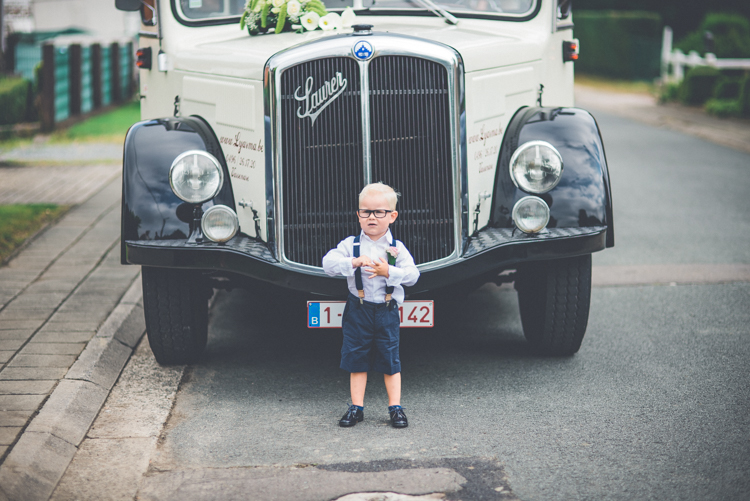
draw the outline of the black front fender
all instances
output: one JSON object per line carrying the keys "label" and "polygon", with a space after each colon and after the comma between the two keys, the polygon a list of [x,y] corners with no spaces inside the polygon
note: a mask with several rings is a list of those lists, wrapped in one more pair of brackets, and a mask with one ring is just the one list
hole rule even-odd
{"label": "black front fender", "polygon": [[136,240],[140,241],[186,239],[193,229],[193,206],[184,202],[175,195],[169,184],[169,171],[173,161],[179,154],[189,150],[200,150],[208,152],[218,159],[224,171],[224,184],[215,198],[203,204],[203,211],[212,205],[223,204],[236,210],[230,185],[228,169],[219,143],[211,128],[200,117],[181,117],[145,121],[134,124],[126,136],[124,148],[121,236],[121,263],[126,264],[125,240]]}
{"label": "black front fender", "polygon": [[550,208],[549,228],[567,228],[607,226],[606,247],[614,247],[614,232],[610,181],[603,143],[598,126],[593,116],[585,110],[574,108],[556,108],[528,107],[519,110],[509,124],[503,142],[498,162],[490,225],[499,228],[512,228],[513,224],[511,215],[514,204],[521,198],[530,194],[517,188],[511,179],[509,165],[511,156],[521,144],[534,140],[543,140],[553,145],[562,156],[564,165],[563,175],[558,185],[547,193],[536,195],[545,200]]}

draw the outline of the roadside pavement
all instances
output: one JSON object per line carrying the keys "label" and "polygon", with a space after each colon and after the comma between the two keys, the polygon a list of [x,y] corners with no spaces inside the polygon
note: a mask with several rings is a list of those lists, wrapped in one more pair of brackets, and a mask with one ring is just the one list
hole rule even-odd
{"label": "roadside pavement", "polygon": [[[127,452],[144,471],[148,466],[148,451],[155,444],[177,390],[183,368],[159,368],[149,355],[147,345],[143,342],[133,360],[162,378],[158,389],[167,390],[159,408],[144,408],[111,391],[145,332],[138,267],[119,265],[120,183],[121,145],[82,143],[65,146],[40,142],[0,153],[0,204],[47,202],[74,206],[56,223],[44,229],[0,270],[0,500],[49,499],[53,494],[62,500],[81,496],[88,465],[107,460],[107,444],[122,439],[124,430],[109,423],[118,409],[134,421],[143,420],[137,434],[131,430],[132,445]],[[577,106],[604,111],[693,135],[750,153],[750,120],[718,120],[697,109],[658,105],[651,96],[610,92],[588,87],[576,87]],[[108,478],[99,478],[96,483],[131,481],[137,486],[139,476],[125,479],[115,467]],[[151,390],[153,381],[131,382],[138,377],[126,372],[122,379],[128,384],[142,384],[144,394]]]}
{"label": "roadside pavement", "polygon": [[576,106],[589,110],[596,116],[596,111],[603,111],[653,126],[674,130],[750,154],[750,119],[727,118],[723,119],[709,115],[699,107],[691,107],[675,103],[659,104],[655,96],[641,93],[615,92],[595,87],[577,84],[575,90],[575,98]]}
{"label": "roadside pavement", "polygon": [[[140,302],[139,268],[122,266],[119,259],[120,183],[121,146],[91,143],[47,146],[43,144],[0,153],[0,204],[15,203],[49,202],[74,206],[59,221],[43,230],[0,270],[0,468],[0,499],[48,499],[76,451],[145,329]],[[87,165],[76,164],[75,158],[87,158]]]}

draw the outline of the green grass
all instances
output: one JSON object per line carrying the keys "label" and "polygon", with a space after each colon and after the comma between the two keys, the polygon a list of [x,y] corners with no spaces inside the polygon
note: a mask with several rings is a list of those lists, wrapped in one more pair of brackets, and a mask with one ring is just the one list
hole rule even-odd
{"label": "green grass", "polygon": [[114,110],[91,117],[66,129],[56,131],[52,136],[52,141],[103,141],[122,142],[130,126],[140,120],[140,103],[136,101],[124,105]]}
{"label": "green grass", "polygon": [[[86,119],[70,127],[53,131],[48,140],[53,143],[64,143],[88,141],[93,142],[110,142],[122,144],[129,127],[140,120],[140,103],[136,101]],[[18,147],[27,146],[35,141],[30,138],[23,138],[11,137],[7,139],[0,140],[0,150],[6,150]]]}
{"label": "green grass", "polygon": [[30,204],[26,205],[0,205],[0,263],[2,263],[25,241],[48,223],[58,218],[66,211],[68,207],[49,204]]}
{"label": "green grass", "polygon": [[641,81],[635,81],[619,80],[596,76],[583,74],[576,74],[575,79],[575,84],[589,87],[593,87],[602,90],[625,93],[655,94],[655,86],[651,82]]}

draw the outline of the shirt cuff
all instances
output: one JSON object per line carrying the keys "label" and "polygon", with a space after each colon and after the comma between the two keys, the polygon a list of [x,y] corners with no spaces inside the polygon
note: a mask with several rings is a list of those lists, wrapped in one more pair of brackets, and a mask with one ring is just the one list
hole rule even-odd
{"label": "shirt cuff", "polygon": [[341,261],[340,266],[340,271],[343,276],[347,277],[354,276],[356,268],[353,268],[352,264],[353,258],[346,258]]}
{"label": "shirt cuff", "polygon": [[405,271],[389,264],[389,277],[385,279],[388,286],[396,286],[400,285],[405,275]]}

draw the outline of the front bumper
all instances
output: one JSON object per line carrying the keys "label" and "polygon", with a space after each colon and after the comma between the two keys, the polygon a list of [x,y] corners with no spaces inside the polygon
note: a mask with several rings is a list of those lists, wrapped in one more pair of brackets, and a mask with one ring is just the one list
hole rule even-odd
{"label": "front bumper", "polygon": [[[542,233],[530,235],[507,228],[487,228],[479,232],[466,243],[461,257],[440,267],[423,271],[417,284],[409,289],[409,295],[447,287],[468,280],[486,276],[489,280],[505,269],[513,268],[523,262],[554,259],[592,253],[606,248],[607,226],[593,226],[580,228],[550,228]],[[208,242],[196,245],[188,245],[185,240],[128,240],[124,242],[125,259],[126,263],[157,267],[195,269],[236,274],[295,290],[331,296],[340,296],[345,289],[342,285],[343,278],[336,278],[289,269],[277,261],[266,243],[241,235],[223,244]]]}

